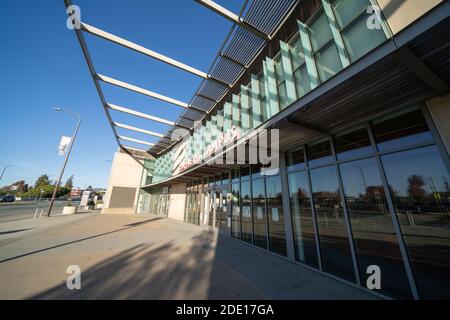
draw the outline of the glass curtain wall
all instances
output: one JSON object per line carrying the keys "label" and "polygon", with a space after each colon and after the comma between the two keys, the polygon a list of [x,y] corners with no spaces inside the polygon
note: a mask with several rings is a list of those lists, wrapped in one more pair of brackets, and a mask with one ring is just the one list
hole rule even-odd
{"label": "glass curtain wall", "polygon": [[150,214],[167,216],[168,214],[169,207],[170,203],[170,188],[168,187],[164,187],[162,188],[156,188],[150,191],[149,210]]}
{"label": "glass curtain wall", "polygon": [[240,169],[241,181],[241,239],[246,242],[253,243],[252,224],[252,201],[250,175],[250,167],[244,167]]}
{"label": "glass curtain wall", "polygon": [[202,180],[192,182],[187,183],[186,195],[185,216],[185,222],[200,225],[201,203],[201,198],[203,182]]}
{"label": "glass curtain wall", "polygon": [[259,247],[266,249],[268,248],[267,231],[266,199],[265,182],[263,177],[258,179],[252,179],[252,189],[253,211],[253,236],[254,240],[253,244]]}
{"label": "glass curtain wall", "polygon": [[286,169],[288,177],[288,182],[290,205],[294,242],[295,254],[296,260],[318,268],[316,233],[316,228],[311,207],[311,200],[309,182],[308,176],[306,171],[306,162],[305,152],[302,147],[301,149],[292,151],[286,154]]}
{"label": "glass curtain wall", "polygon": [[[296,260],[315,267],[321,264],[323,270],[356,283],[355,262],[361,283],[365,288],[369,275],[367,268],[373,264],[381,268],[382,288],[379,292],[397,298],[411,299],[412,289],[416,285],[420,297],[427,299],[450,297],[450,216],[450,197],[448,169],[434,140],[422,110],[418,107],[408,112],[373,121],[368,125],[334,136],[332,140],[321,141],[286,154],[289,192]],[[355,259],[351,256],[353,243]]]}
{"label": "glass curtain wall", "polygon": [[[259,166],[243,167],[240,170],[240,185],[238,172],[232,174],[232,203],[236,203],[240,202],[239,212],[234,204],[232,207],[233,217],[232,229],[231,233],[233,237],[239,238],[254,245],[281,255],[287,256],[284,212],[282,200],[281,179],[279,175],[273,176],[265,176],[261,175],[261,167]],[[237,224],[240,220],[241,224]]]}
{"label": "glass curtain wall", "polygon": [[336,43],[333,41],[333,37],[329,23],[326,16],[323,11],[315,17],[309,27],[309,35],[320,81],[325,81],[340,71],[343,67],[339,57],[339,55]]}
{"label": "glass curtain wall", "polygon": [[[235,125],[239,124],[248,107],[252,114],[250,127],[256,127],[270,118],[276,110],[270,110],[271,104],[279,105],[281,110],[289,105],[287,82],[294,81],[295,95],[298,100],[313,89],[329,79],[346,67],[386,41],[388,33],[387,28],[370,29],[365,25],[368,17],[367,9],[370,4],[370,0],[323,0],[330,4],[327,14],[322,7],[304,25],[305,33],[297,32],[289,38],[284,40],[288,45],[288,59],[284,60],[291,65],[284,69],[281,52],[276,52],[268,58],[275,57],[274,61],[275,71],[265,71],[275,74],[265,75],[263,65],[259,66],[260,73],[248,75],[252,80],[244,86],[237,99],[230,95],[224,106],[234,105],[233,109],[237,108],[237,119],[232,119]],[[161,157],[156,160],[155,182],[168,178],[168,170],[173,167],[168,156]],[[276,90],[274,97],[265,97],[269,79],[275,80]],[[212,140],[205,144],[191,144],[198,146],[186,155],[189,157],[204,150]],[[224,107],[217,113],[224,117]],[[305,56],[312,56],[312,60],[306,61]],[[210,184],[214,185],[214,180],[221,179],[218,175]],[[218,133],[228,130],[224,126]],[[246,107],[242,109],[242,101],[245,101]],[[194,140],[197,135],[192,135],[189,139]],[[242,127],[243,132],[249,128]],[[343,66],[343,61],[347,61]],[[246,98],[242,99],[243,94]],[[384,26],[384,20],[381,25]],[[331,19],[328,15],[332,15]]]}
{"label": "glass curtain wall", "polygon": [[232,197],[231,201],[232,211],[232,236],[236,238],[241,238],[241,215],[240,200],[241,196],[240,187],[240,183],[238,182],[234,182],[236,183],[232,183],[231,188]]}
{"label": "glass curtain wall", "polygon": [[380,159],[386,175],[390,193],[401,228],[420,296],[425,299],[443,298],[450,299],[450,245],[450,177],[446,165],[441,157],[437,147],[433,142],[433,136],[420,110],[407,115],[403,115],[384,121],[380,121],[373,124],[373,133],[377,148],[380,153]]}
{"label": "glass curtain wall", "polygon": [[386,37],[383,28],[379,28],[367,29],[367,21],[373,13],[368,13],[367,8],[371,5],[370,0],[333,0],[335,1],[330,1],[337,24],[339,30],[343,40],[350,62],[354,62],[373,48],[385,41]]}
{"label": "glass curtain wall", "polygon": [[282,200],[281,179],[280,175],[270,176],[265,177],[266,187],[267,211],[269,238],[269,250],[284,256],[287,256],[286,240],[284,212],[283,204]]}

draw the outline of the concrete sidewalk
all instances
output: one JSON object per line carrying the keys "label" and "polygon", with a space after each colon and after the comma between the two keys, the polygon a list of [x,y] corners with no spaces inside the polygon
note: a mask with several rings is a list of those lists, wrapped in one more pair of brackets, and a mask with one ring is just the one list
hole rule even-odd
{"label": "concrete sidewalk", "polygon": [[7,243],[17,241],[22,239],[30,233],[39,232],[45,229],[58,226],[76,221],[86,217],[93,214],[89,212],[85,213],[79,213],[72,215],[64,215],[60,214],[56,215],[53,215],[49,218],[44,215],[40,218],[35,219],[31,218],[9,221],[0,221],[0,247]]}
{"label": "concrete sidewalk", "polygon": [[[250,247],[230,238],[218,235],[217,231],[172,220],[129,215],[100,215],[96,214],[83,217],[28,233],[17,238],[11,238],[5,243],[0,243],[0,299],[211,299],[377,299],[373,295],[267,253]],[[81,290],[68,290],[66,286],[66,270],[69,265],[78,265],[81,269]]]}

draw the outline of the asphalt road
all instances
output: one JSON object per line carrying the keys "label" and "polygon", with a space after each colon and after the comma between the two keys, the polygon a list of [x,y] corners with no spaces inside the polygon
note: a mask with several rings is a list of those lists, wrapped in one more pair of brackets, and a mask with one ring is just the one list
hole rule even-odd
{"label": "asphalt road", "polygon": [[[5,222],[11,221],[22,220],[26,219],[33,218],[36,208],[40,208],[44,209],[44,215],[46,214],[49,207],[49,202],[45,201],[46,202],[39,202],[35,204],[4,204],[0,205],[0,223]],[[55,201],[52,211],[52,214],[61,214],[63,206],[67,204],[67,201]],[[78,201],[77,203],[72,202],[73,205],[78,205]]]}

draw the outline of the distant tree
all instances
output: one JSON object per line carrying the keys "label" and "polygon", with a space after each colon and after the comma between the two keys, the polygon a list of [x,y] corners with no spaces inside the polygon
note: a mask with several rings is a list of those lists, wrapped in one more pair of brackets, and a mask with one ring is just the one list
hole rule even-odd
{"label": "distant tree", "polygon": [[73,189],[73,185],[74,175],[71,175],[66,181],[65,186],[64,184],[64,188],[69,189],[67,190],[71,190]]}
{"label": "distant tree", "polygon": [[7,186],[5,186],[2,188],[1,189],[1,194],[16,194],[23,193],[28,191],[28,184],[26,184],[24,180],[19,180]]}
{"label": "distant tree", "polygon": [[426,196],[426,192],[423,187],[426,185],[425,181],[423,177],[418,175],[411,175],[408,179],[408,193],[410,197],[416,200],[420,199]]}
{"label": "distant tree", "polygon": [[[32,199],[38,197],[49,198],[52,196],[55,186],[51,185],[43,185],[36,188],[30,188],[27,192],[18,194],[21,196],[19,197]],[[60,187],[58,190],[56,197],[60,197],[65,196],[70,193],[70,190],[64,187]]]}
{"label": "distant tree", "polygon": [[19,180],[10,185],[9,188],[11,191],[15,191],[19,193],[22,193],[27,191],[28,190],[28,186],[25,182],[24,180]]}
{"label": "distant tree", "polygon": [[37,188],[41,186],[51,185],[51,182],[48,175],[46,174],[42,174],[36,181],[34,187]]}

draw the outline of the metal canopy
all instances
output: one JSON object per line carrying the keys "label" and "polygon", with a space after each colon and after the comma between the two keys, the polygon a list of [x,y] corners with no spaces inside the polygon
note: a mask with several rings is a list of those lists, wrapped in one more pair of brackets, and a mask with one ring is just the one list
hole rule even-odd
{"label": "metal canopy", "polygon": [[[227,94],[235,85],[248,67],[259,54],[266,44],[274,35],[298,3],[298,0],[246,0],[239,14],[235,14],[231,12],[210,0],[195,0],[234,23],[207,73],[117,36],[80,21],[80,29],[74,29],[81,47],[108,120],[113,131],[116,141],[124,151],[133,156],[120,141],[124,140],[146,145],[151,147],[147,152],[153,155],[157,155],[168,150],[181,140],[184,136],[172,134],[175,127],[186,129],[186,134],[191,131],[198,123],[221,103]],[[194,95],[188,103],[118,80],[97,73],[88,50],[83,33],[87,33],[122,46],[202,78],[200,85]],[[167,120],[144,113],[112,104],[107,101],[100,85],[100,81],[148,96],[152,98],[164,101],[184,109],[176,121]],[[154,132],[148,130],[114,122],[111,115],[110,110],[114,110],[172,126],[165,134]],[[116,127],[159,137],[160,139],[156,144],[118,135]],[[66,7],[72,6],[72,0],[64,0]],[[69,15],[74,22],[71,11]],[[178,137],[174,143],[174,137]]]}
{"label": "metal canopy", "polygon": [[[208,110],[208,114],[217,106],[223,103],[230,89],[234,87],[246,70],[258,56],[265,46],[268,39],[272,38],[297,6],[299,0],[246,0],[240,13],[236,15],[211,1],[197,0],[196,1],[234,23],[223,43],[208,72],[211,77],[203,80],[189,103],[190,106]],[[148,151],[152,154],[159,155],[178,143],[179,140],[174,142],[168,147],[163,147],[158,143]],[[199,114],[194,118],[200,122],[206,115]],[[188,115],[192,117],[192,110],[186,110],[182,115]],[[230,83],[230,87],[211,78]]]}

